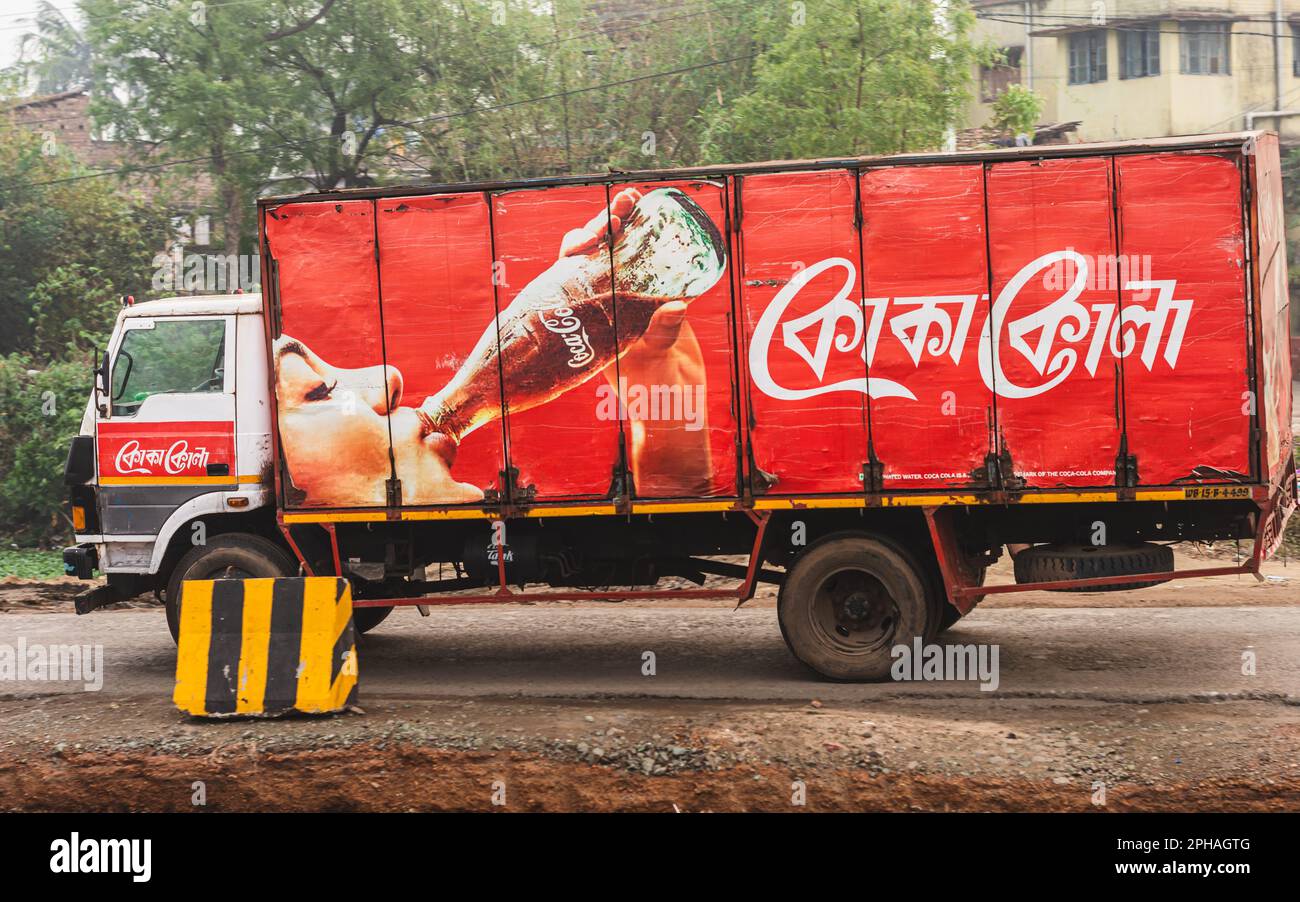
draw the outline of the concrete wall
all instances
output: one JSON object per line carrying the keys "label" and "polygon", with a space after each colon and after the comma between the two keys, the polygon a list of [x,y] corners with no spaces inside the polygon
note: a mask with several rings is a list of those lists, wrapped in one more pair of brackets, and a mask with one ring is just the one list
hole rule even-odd
{"label": "concrete wall", "polygon": [[[1032,0],[1033,35],[1026,38],[1024,2],[975,2],[978,38],[998,47],[1032,45],[1032,74],[1027,67],[1031,54],[1025,52],[1020,82],[1030,84],[1045,101],[1042,122],[1082,121],[1074,140],[1097,141],[1238,130],[1245,127],[1245,111],[1275,109],[1273,22],[1260,17],[1271,14],[1273,4],[1264,0],[1132,0]],[[1217,14],[1252,16],[1233,23],[1229,75],[1185,75],[1180,72],[1181,24]],[[1120,39],[1115,27],[1131,26],[1133,17],[1161,15],[1160,76],[1120,79]],[[1080,85],[1068,84],[1068,31],[1053,31],[1062,26],[1107,28],[1108,78],[1104,82]],[[1281,48],[1283,109],[1300,109],[1300,79],[1294,75],[1296,26],[1284,21]],[[1283,119],[1259,119],[1256,126],[1281,130],[1284,140],[1300,142],[1300,116]],[[991,106],[975,97],[970,106],[967,125],[987,125],[991,116]],[[1300,16],[1300,0],[1283,0],[1284,16]],[[989,20],[989,15],[1014,22]]]}

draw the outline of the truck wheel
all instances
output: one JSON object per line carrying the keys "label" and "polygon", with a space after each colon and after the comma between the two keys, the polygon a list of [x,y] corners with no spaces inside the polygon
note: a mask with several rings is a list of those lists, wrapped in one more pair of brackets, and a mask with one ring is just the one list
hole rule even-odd
{"label": "truck wheel", "polygon": [[229,533],[213,537],[204,545],[196,546],[182,556],[173,570],[167,586],[164,605],[168,627],[175,642],[179,640],[179,632],[181,583],[185,580],[212,579],[241,579],[292,576],[298,572],[298,564],[283,549],[263,537],[241,533]]}
{"label": "truck wheel", "polygon": [[778,618],[784,639],[795,657],[822,675],[835,680],[870,681],[887,679],[892,662],[890,651],[897,644],[910,644],[914,637],[926,635],[930,601],[925,575],[908,554],[879,538],[854,535],[828,538],[808,549],[792,566],[778,596]]}
{"label": "truck wheel", "polygon": [[[1174,557],[1171,547],[1148,543],[1126,545],[1095,546],[1087,545],[1040,545],[1022,551],[1013,559],[1016,583],[1053,582],[1086,578],[1173,571]],[[1169,581],[1173,575],[1166,579],[1091,587],[1051,589],[1049,591],[1084,592],[1127,590]]]}
{"label": "truck wheel", "polygon": [[353,623],[357,632],[364,634],[375,628],[387,618],[394,609],[393,605],[386,607],[366,607],[353,609]]}

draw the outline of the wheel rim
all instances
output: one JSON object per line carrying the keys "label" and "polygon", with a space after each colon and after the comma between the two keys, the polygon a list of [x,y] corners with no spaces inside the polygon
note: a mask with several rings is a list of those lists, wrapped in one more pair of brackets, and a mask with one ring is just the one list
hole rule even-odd
{"label": "wheel rim", "polygon": [[897,631],[900,615],[897,603],[880,579],[869,572],[855,568],[845,568],[828,575],[817,588],[811,609],[812,619],[817,634],[822,641],[840,651],[850,653],[867,653],[888,645]]}

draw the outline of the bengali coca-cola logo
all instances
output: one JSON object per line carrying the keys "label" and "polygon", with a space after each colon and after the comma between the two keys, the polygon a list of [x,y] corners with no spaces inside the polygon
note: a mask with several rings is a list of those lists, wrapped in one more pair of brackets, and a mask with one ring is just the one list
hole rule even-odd
{"label": "bengali coca-cola logo", "polygon": [[[1081,303],[1077,300],[1089,284],[1090,264],[1087,257],[1069,249],[1045,254],[1023,267],[1004,287],[979,325],[978,365],[986,388],[1006,398],[1025,398],[1046,393],[1070,377],[1080,364],[1090,377],[1096,375],[1102,354],[1107,348],[1114,357],[1129,357],[1141,346],[1139,360],[1151,371],[1163,342],[1163,359],[1172,370],[1176,365],[1194,301],[1175,298],[1176,280],[1127,280],[1122,287],[1135,295],[1119,303]],[[898,397],[916,400],[912,391],[899,381],[874,376],[845,379],[826,384],[823,380],[832,352],[856,352],[869,366],[876,356],[888,313],[889,335],[899,342],[914,365],[919,368],[924,357],[950,359],[953,365],[959,364],[978,310],[987,305],[987,293],[853,300],[858,275],[853,261],[836,256],[804,268],[787,283],[765,309],[754,329],[749,356],[751,376],[759,391],[779,400],[797,400],[839,391],[863,392],[874,398]],[[1012,317],[1012,306],[1030,280],[1061,266],[1074,275],[1057,299],[1033,311]],[[786,311],[815,278],[834,269],[843,271],[843,283],[821,307],[806,315],[785,319]],[[770,370],[769,357],[779,331],[779,343],[806,363],[817,384],[800,387],[784,386]],[[1013,381],[1004,367],[1010,353],[1021,356],[1038,378],[1024,382]],[[1154,304],[1148,307],[1140,300],[1154,296]]]}
{"label": "bengali coca-cola logo", "polygon": [[115,457],[115,467],[118,473],[125,475],[140,474],[153,475],[160,466],[167,475],[178,475],[195,468],[206,468],[210,456],[206,447],[199,446],[191,450],[186,439],[177,440],[169,448],[142,448],[139,441],[133,439],[123,444]]}
{"label": "bengali coca-cola logo", "polygon": [[559,306],[550,309],[541,315],[541,320],[545,328],[561,337],[569,352],[568,366],[575,369],[581,368],[593,361],[595,355],[584,326],[571,307]]}

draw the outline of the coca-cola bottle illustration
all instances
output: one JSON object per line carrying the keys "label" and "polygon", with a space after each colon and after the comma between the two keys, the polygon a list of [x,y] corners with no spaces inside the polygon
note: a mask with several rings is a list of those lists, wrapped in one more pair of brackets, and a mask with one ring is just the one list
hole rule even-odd
{"label": "coca-cola bottle illustration", "polygon": [[[653,314],[662,304],[675,300],[689,301],[710,289],[720,278],[727,264],[721,231],[704,210],[679,189],[663,188],[648,192],[637,201],[609,246],[608,234],[588,252],[562,257],[525,287],[485,331],[457,373],[441,391],[425,400],[419,410],[425,433],[440,432],[456,443],[473,429],[501,415],[497,370],[508,390],[510,410],[520,412],[545,403],[598,374],[646,332]],[[617,341],[615,334],[615,296],[617,301]]]}

